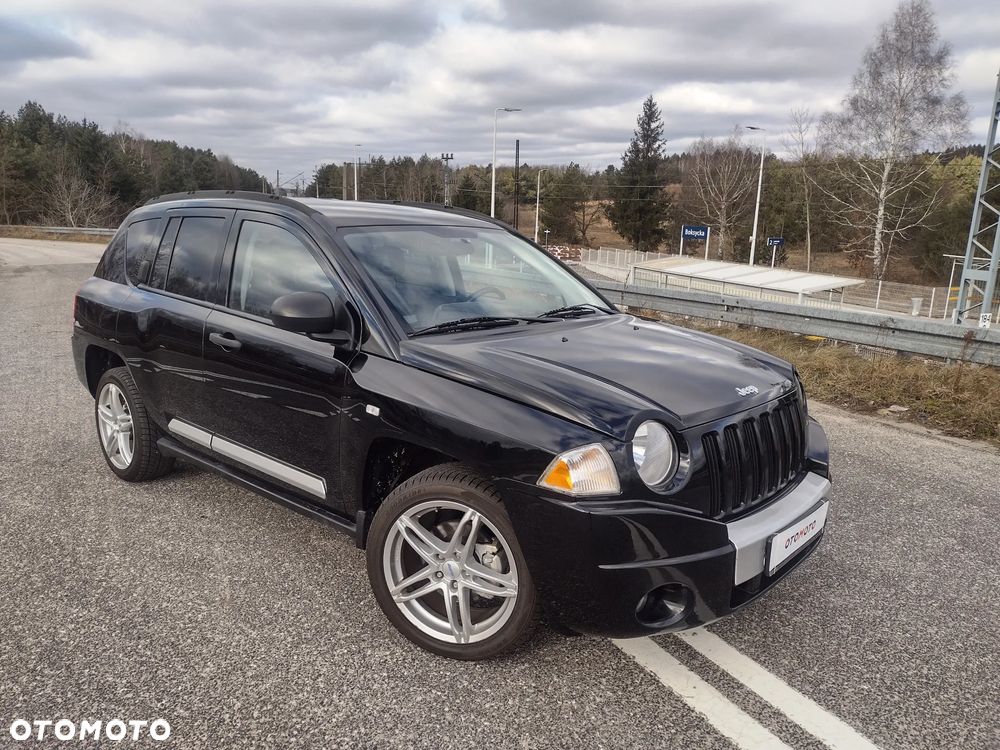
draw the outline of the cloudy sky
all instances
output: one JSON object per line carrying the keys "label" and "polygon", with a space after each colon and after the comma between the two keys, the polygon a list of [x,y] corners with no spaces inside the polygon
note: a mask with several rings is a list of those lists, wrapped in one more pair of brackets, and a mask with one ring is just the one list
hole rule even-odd
{"label": "cloudy sky", "polygon": [[[28,98],[74,119],[86,117],[109,129],[122,121],[145,135],[213,149],[267,174],[309,172],[320,162],[351,160],[356,142],[363,153],[408,154],[455,152],[457,163],[489,162],[494,107],[520,107],[525,111],[501,116],[499,163],[512,160],[513,138],[520,137],[523,160],[535,163],[578,162],[598,169],[619,159],[644,96],[652,92],[663,109],[669,149],[679,151],[700,135],[723,135],[740,123],[767,127],[769,143],[777,151],[790,107],[808,107],[817,112],[837,107],[865,47],[896,6],[893,0],[483,0],[367,0],[323,3],[245,0],[148,2],[5,0],[0,5],[0,109],[15,110]],[[970,138],[982,141],[1000,57],[1000,16],[993,0],[932,0],[943,36],[954,46],[957,84],[971,104]]]}

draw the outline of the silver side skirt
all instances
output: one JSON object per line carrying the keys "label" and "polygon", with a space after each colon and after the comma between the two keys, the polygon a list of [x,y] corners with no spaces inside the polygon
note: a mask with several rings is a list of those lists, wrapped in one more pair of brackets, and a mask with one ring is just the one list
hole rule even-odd
{"label": "silver side skirt", "polygon": [[175,434],[179,436],[187,439],[205,448],[211,448],[211,441],[212,437],[211,433],[177,419],[172,419],[168,425],[168,429]]}
{"label": "silver side skirt", "polygon": [[321,499],[327,499],[326,483],[324,479],[308,472],[194,426],[175,418],[168,423],[168,429],[177,436],[187,439],[230,459],[268,475],[280,481]]}

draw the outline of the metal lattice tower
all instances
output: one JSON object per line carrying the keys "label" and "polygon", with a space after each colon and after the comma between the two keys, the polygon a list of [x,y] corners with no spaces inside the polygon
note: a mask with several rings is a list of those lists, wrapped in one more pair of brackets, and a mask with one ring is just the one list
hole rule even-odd
{"label": "metal lattice tower", "polygon": [[1000,268],[1000,144],[998,140],[998,125],[1000,121],[1000,74],[993,102],[992,113],[973,213],[954,321],[959,324],[967,316],[978,319],[980,327],[989,327],[994,319],[993,315]]}

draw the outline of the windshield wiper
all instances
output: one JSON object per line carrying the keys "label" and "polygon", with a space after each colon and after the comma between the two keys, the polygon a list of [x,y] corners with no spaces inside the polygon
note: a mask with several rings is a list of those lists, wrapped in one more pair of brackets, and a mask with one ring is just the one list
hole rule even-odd
{"label": "windshield wiper", "polygon": [[539,318],[554,317],[575,317],[593,314],[598,311],[610,314],[614,314],[612,311],[600,306],[589,303],[578,304],[560,307],[540,314]]}
{"label": "windshield wiper", "polygon": [[429,334],[440,333],[463,330],[486,329],[496,327],[515,325],[524,320],[531,320],[527,318],[486,316],[478,316],[448,321],[419,329],[411,333],[411,337]]}

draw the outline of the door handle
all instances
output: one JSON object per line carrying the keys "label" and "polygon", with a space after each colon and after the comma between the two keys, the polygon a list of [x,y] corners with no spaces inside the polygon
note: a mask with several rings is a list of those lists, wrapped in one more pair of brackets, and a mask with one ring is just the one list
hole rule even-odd
{"label": "door handle", "polygon": [[227,351],[234,351],[238,350],[242,347],[242,343],[238,340],[234,338],[230,334],[214,333],[209,333],[209,341],[214,344]]}

